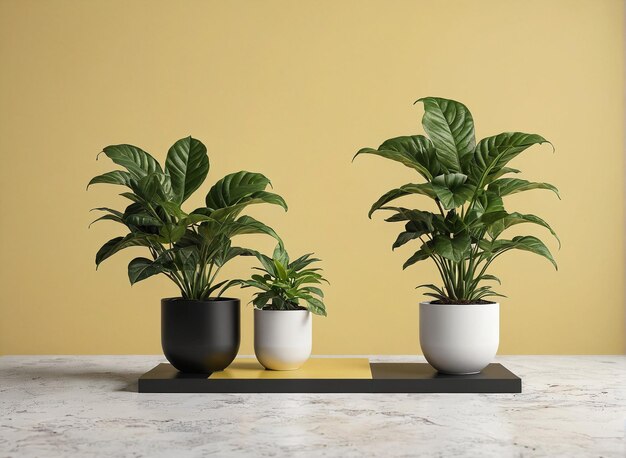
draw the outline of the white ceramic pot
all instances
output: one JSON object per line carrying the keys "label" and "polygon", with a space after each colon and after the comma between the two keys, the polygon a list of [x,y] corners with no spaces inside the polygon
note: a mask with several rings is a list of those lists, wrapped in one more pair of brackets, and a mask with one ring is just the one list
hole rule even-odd
{"label": "white ceramic pot", "polygon": [[299,368],[310,358],[312,347],[312,317],[310,312],[306,310],[262,310],[254,309],[254,348],[257,359],[265,368],[273,370],[294,370]]}
{"label": "white ceramic pot", "polygon": [[420,343],[422,351],[429,364],[440,372],[452,374],[471,374],[478,373],[494,360],[499,344],[499,303],[464,305],[433,304],[429,302],[422,302],[420,306]]}

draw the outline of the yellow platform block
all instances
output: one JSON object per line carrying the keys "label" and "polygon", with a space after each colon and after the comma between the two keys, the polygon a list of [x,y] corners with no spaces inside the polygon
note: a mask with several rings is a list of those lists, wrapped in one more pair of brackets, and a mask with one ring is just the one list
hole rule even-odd
{"label": "yellow platform block", "polygon": [[213,373],[209,378],[214,379],[372,379],[369,360],[365,358],[310,358],[300,369],[287,371],[266,370],[255,358],[238,358],[227,368],[223,371]]}

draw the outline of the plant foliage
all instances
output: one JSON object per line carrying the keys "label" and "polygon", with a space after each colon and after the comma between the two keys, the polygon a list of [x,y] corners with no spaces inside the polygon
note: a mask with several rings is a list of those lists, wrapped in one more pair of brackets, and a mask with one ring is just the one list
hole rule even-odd
{"label": "plant foliage", "polygon": [[[555,260],[546,245],[535,236],[517,236],[510,239],[500,238],[507,228],[518,224],[529,223],[544,227],[559,240],[547,222],[535,215],[506,211],[502,199],[512,194],[535,189],[546,189],[558,195],[558,189],[549,183],[532,182],[506,176],[520,171],[507,166],[509,162],[531,146],[550,142],[538,135],[519,132],[505,132],[476,142],[472,115],[465,105],[455,101],[441,98],[428,97],[417,100],[424,104],[423,127],[427,135],[403,136],[386,140],[376,149],[363,147],[355,156],[370,154],[393,160],[415,170],[424,182],[406,184],[384,194],[370,207],[369,218],[375,211],[384,210],[394,213],[385,221],[404,223],[404,229],[393,244],[394,249],[414,240],[419,241],[420,247],[404,264],[403,268],[427,259],[433,260],[439,272],[444,285],[419,285],[430,290],[425,294],[443,303],[480,303],[485,297],[500,296],[485,281],[501,281],[487,272],[495,258],[511,250],[529,251],[544,257],[557,267]],[[405,208],[391,205],[392,201],[407,195],[422,195],[434,200],[438,211]]]}
{"label": "plant foliage", "polygon": [[258,252],[254,253],[262,267],[254,267],[263,274],[255,274],[248,280],[233,280],[230,284],[238,284],[245,288],[251,287],[259,289],[252,301],[255,308],[262,310],[308,310],[315,314],[325,316],[327,315],[325,306],[323,302],[324,292],[316,285],[326,281],[320,273],[320,268],[309,268],[310,265],[321,260],[312,257],[312,253],[304,255],[290,262],[289,255],[280,242],[275,249],[272,258]]}
{"label": "plant foliage", "polygon": [[92,179],[87,186],[99,183],[119,185],[129,189],[119,194],[131,201],[123,211],[102,207],[94,209],[105,214],[94,221],[111,220],[125,226],[127,232],[105,243],[96,254],[96,266],[119,251],[132,246],[140,246],[147,249],[150,257],[137,257],[128,264],[129,281],[133,284],[157,274],[164,274],[179,287],[183,298],[201,300],[207,299],[228,281],[217,282],[218,273],[226,263],[237,256],[254,254],[253,250],[233,245],[232,241],[235,236],[247,234],[266,234],[280,241],[274,230],[256,219],[241,214],[246,207],[253,204],[266,203],[278,205],[287,210],[287,205],[281,196],[265,190],[271,181],[262,174],[243,171],[230,174],[215,183],[206,196],[205,205],[188,213],[180,207],[203,183],[209,171],[209,161],[206,148],[198,139],[187,137],[178,141],[169,149],[164,168],[148,153],[132,145],[114,145],[104,148],[103,153],[115,163],[125,169],[108,172]]}

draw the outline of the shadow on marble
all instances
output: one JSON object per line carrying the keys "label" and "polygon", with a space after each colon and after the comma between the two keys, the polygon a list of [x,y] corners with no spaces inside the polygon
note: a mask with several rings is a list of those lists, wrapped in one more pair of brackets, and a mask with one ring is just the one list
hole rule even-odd
{"label": "shadow on marble", "polygon": [[[89,386],[100,385],[107,391],[126,392],[138,392],[138,386],[137,380],[147,369],[141,368],[135,371],[121,370],[86,369],[46,366],[32,367],[22,367],[7,376],[10,381],[17,385],[37,383],[39,381],[46,384],[50,383],[73,384],[77,382],[81,384],[88,382]],[[111,391],[113,382],[115,385]]]}

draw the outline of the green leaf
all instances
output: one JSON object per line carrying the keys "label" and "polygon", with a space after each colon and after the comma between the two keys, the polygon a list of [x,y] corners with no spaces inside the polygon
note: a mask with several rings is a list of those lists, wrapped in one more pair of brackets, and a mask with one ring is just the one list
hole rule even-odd
{"label": "green leaf", "polygon": [[118,194],[132,201],[133,202],[143,204],[144,202],[145,201],[135,194],[130,192],[125,192]]}
{"label": "green leaf", "polygon": [[449,172],[462,172],[464,164],[474,151],[475,143],[474,125],[471,113],[466,106],[461,103],[451,100],[433,97],[424,97],[415,102],[423,102],[425,111],[422,121],[422,125],[435,147],[438,160]]}
{"label": "green leaf", "polygon": [[449,210],[460,207],[472,197],[474,191],[474,187],[466,183],[468,177],[460,173],[452,173],[435,177],[432,182],[432,188],[445,209]]}
{"label": "green leaf", "polygon": [[433,284],[423,284],[417,286],[416,289],[422,288],[426,288],[431,290],[438,294],[438,295],[443,296],[445,297],[445,293],[442,289],[437,286]]}
{"label": "green leaf", "polygon": [[308,309],[311,312],[317,315],[323,316],[327,316],[326,309],[324,303],[320,300],[312,296],[307,295],[303,297],[309,306]]}
{"label": "green leaf", "polygon": [[549,143],[546,139],[539,135],[519,132],[505,132],[482,140],[477,144],[470,167],[472,173],[470,174],[472,183],[477,184],[480,189],[489,181],[487,177],[495,174],[499,171],[512,159],[531,146],[536,144]]}
{"label": "green leaf", "polygon": [[437,215],[432,214],[434,213],[418,210],[408,209],[401,207],[384,207],[381,209],[396,211],[396,214],[384,220],[388,222],[400,222],[409,221],[420,222],[426,224],[429,231],[434,231],[433,221]]}
{"label": "green leaf", "polygon": [[161,167],[155,159],[151,155],[139,148],[131,145],[122,144],[120,145],[111,145],[104,148],[102,152],[115,163],[126,168],[131,175],[137,179],[143,178],[149,174],[157,172],[162,173]]}
{"label": "green leaf", "polygon": [[274,193],[263,191],[259,191],[242,200],[238,203],[227,207],[217,209],[211,213],[211,217],[218,221],[236,218],[240,214],[242,210],[251,205],[265,203],[277,205],[286,210],[288,208],[286,203],[282,197]]}
{"label": "green leaf", "polygon": [[285,267],[279,260],[273,258],[273,262],[277,276],[279,279],[284,281],[288,278],[287,273]]}
{"label": "green leaf", "polygon": [[488,280],[495,281],[499,284],[501,284],[501,280],[497,277],[493,275],[489,274],[485,274],[480,277],[479,276],[479,280],[483,280],[488,281]]}
{"label": "green leaf", "polygon": [[278,274],[275,268],[275,266],[273,260],[267,256],[264,255],[258,252],[255,255],[262,265],[267,273],[274,277],[278,277]]}
{"label": "green leaf", "polygon": [[289,256],[287,252],[282,243],[278,243],[275,248],[273,252],[273,258],[276,262],[277,260],[281,265],[285,267],[285,270],[288,266],[290,261]]}
{"label": "green leaf", "polygon": [[162,202],[170,200],[173,196],[172,186],[170,177],[160,172],[154,172],[156,173],[151,173],[140,179],[135,183],[133,183],[133,190],[135,194],[145,201],[150,203],[155,202]]}
{"label": "green leaf", "polygon": [[498,237],[502,232],[512,226],[523,223],[530,223],[539,225],[549,230],[551,234],[555,237],[558,242],[560,248],[561,244],[559,237],[547,222],[540,217],[530,214],[523,214],[515,212],[513,213],[507,214],[503,217],[495,221],[490,225],[489,230],[490,235],[494,238]]}
{"label": "green leaf", "polygon": [[433,215],[426,212],[422,212],[415,214],[416,218],[412,219],[406,223],[404,232],[401,232],[392,246],[392,249],[399,247],[414,239],[416,239],[426,234],[433,232],[434,228],[432,221],[432,217]]}
{"label": "green leaf", "polygon": [[155,218],[144,213],[138,213],[132,214],[124,217],[124,221],[127,225],[132,226],[150,226],[159,227],[163,225],[161,221]]}
{"label": "green leaf", "polygon": [[368,213],[368,217],[371,217],[373,213],[389,202],[398,198],[412,194],[418,194],[425,195],[431,198],[435,199],[436,195],[431,184],[430,183],[416,184],[409,183],[400,187],[401,188],[394,189],[386,193],[375,202]]}
{"label": "green leaf", "polygon": [[131,174],[129,172],[121,171],[116,170],[102,174],[91,179],[87,186],[88,189],[91,185],[100,183],[109,184],[121,185],[125,186],[130,187],[132,178]]}
{"label": "green leaf", "polygon": [[217,266],[222,266],[228,262],[236,257],[241,256],[254,256],[257,251],[246,248],[238,247],[231,247],[226,250],[223,256],[216,260]]}
{"label": "green leaf", "polygon": [[117,222],[123,224],[125,224],[122,218],[116,215],[110,214],[106,214],[96,219],[90,223],[88,227],[90,227],[95,223],[104,220],[109,220]]}
{"label": "green leaf", "polygon": [[287,210],[287,205],[282,197],[278,195],[264,190],[270,182],[263,174],[242,171],[227,175],[216,183],[210,190],[206,197],[206,207],[211,210],[211,217],[217,220],[222,220],[236,217],[246,206],[261,203],[266,203],[278,205]]}
{"label": "green leaf", "polygon": [[428,249],[441,256],[454,262],[459,262],[465,259],[470,250],[470,236],[466,233],[461,233],[452,238],[442,235],[436,235],[432,241],[427,242]]}
{"label": "green leaf", "polygon": [[167,224],[163,224],[159,230],[160,238],[159,242],[167,244],[172,244],[176,242],[182,238],[186,231],[186,225]]}
{"label": "green leaf", "polygon": [[426,245],[425,243],[421,248],[412,255],[403,265],[403,269],[405,269],[411,265],[415,264],[417,262],[422,261],[427,259],[431,256],[431,252],[424,249]]}
{"label": "green leaf", "polygon": [[242,199],[247,198],[252,194],[260,191],[264,191],[271,181],[262,174],[244,171],[240,172],[229,174],[224,177],[213,185],[206,197],[206,206],[210,209],[214,210],[231,206],[239,203]]}
{"label": "green leaf", "polygon": [[200,257],[198,248],[194,246],[189,246],[184,248],[168,250],[160,256],[168,255],[168,259],[172,257],[176,260],[177,265],[188,275],[193,275],[200,262]]}
{"label": "green leaf", "polygon": [[291,262],[288,266],[288,268],[296,272],[306,267],[312,263],[321,261],[317,258],[310,258],[314,253],[308,253]]}
{"label": "green leaf", "polygon": [[104,244],[97,253],[95,260],[97,266],[112,255],[125,248],[135,246],[150,246],[149,239],[144,236],[138,236],[134,234],[129,234],[124,237],[115,237]]}
{"label": "green leaf", "polygon": [[157,274],[167,271],[163,263],[158,260],[154,261],[146,258],[138,257],[131,261],[128,266],[128,274],[131,285]]}
{"label": "green leaf", "polygon": [[498,220],[499,220],[507,215],[507,213],[504,208],[502,198],[490,192],[486,192],[488,193],[484,193],[483,202],[482,214],[480,216],[480,221],[484,224],[489,225]]}
{"label": "green leaf", "polygon": [[[160,201],[158,204],[168,215],[177,219],[182,220],[188,217],[188,216],[181,208],[179,203],[172,201]],[[190,224],[192,223],[187,223]]]}
{"label": "green leaf", "polygon": [[308,287],[303,287],[302,290],[315,294],[322,298],[324,297],[324,293],[323,292],[320,288],[311,286],[306,286]]}
{"label": "green leaf", "polygon": [[501,197],[533,189],[545,189],[554,192],[560,199],[560,196],[557,188],[549,183],[533,182],[521,179],[511,178],[501,178],[490,183],[487,190]]}
{"label": "green leaf", "polygon": [[199,141],[190,136],[179,140],[169,149],[165,164],[166,173],[170,175],[175,201],[179,204],[185,201],[204,182],[209,170],[209,161],[206,146]]}
{"label": "green leaf", "polygon": [[533,236],[518,236],[510,240],[498,240],[492,241],[482,240],[479,245],[486,252],[493,256],[502,252],[514,249],[531,252],[539,255],[549,260],[558,271],[558,267],[554,259],[548,248],[537,238]]}
{"label": "green leaf", "polygon": [[410,241],[418,238],[426,232],[421,234],[418,232],[409,231],[405,231],[400,233],[395,241],[392,246],[392,251]]}
{"label": "green leaf", "polygon": [[441,166],[437,160],[434,147],[431,141],[422,135],[414,135],[398,137],[387,140],[376,149],[370,148],[363,148],[357,152],[353,159],[362,154],[372,154],[398,162],[417,171],[428,180],[437,175],[442,171]]}
{"label": "green leaf", "polygon": [[127,207],[122,217],[122,218],[127,225],[140,227],[145,226],[151,226],[158,227],[163,224],[160,220],[147,213],[142,204],[137,203],[133,203]]}
{"label": "green leaf", "polygon": [[274,238],[280,242],[281,240],[277,233],[273,229],[261,222],[249,216],[240,216],[237,220],[227,224],[225,231],[230,238],[238,235],[251,234],[267,234]]}
{"label": "green leaf", "polygon": [[120,217],[122,217],[123,213],[119,211],[106,207],[99,207],[89,210],[92,211],[104,211]]}

